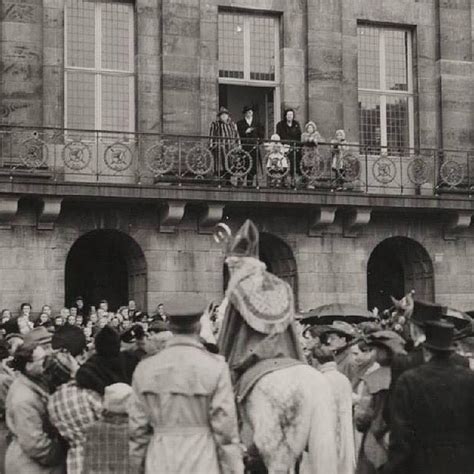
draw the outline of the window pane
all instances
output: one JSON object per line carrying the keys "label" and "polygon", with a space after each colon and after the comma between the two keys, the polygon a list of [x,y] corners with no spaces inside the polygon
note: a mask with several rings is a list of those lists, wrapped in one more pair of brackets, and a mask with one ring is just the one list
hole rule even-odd
{"label": "window pane", "polygon": [[95,36],[95,2],[80,0],[69,0],[66,9],[66,26],[67,36],[66,41],[67,55],[67,66],[93,68],[95,61],[95,52],[94,48]]}
{"label": "window pane", "polygon": [[380,108],[380,101],[378,95],[363,94],[359,96],[359,117],[360,139],[361,144],[367,146],[367,153],[380,153],[381,137]]}
{"label": "window pane", "polygon": [[128,76],[110,75],[102,75],[102,127],[104,130],[127,131],[133,131],[131,126],[130,117],[130,82],[132,78]]}
{"label": "window pane", "polygon": [[386,29],[385,34],[386,73],[386,83],[385,88],[389,90],[408,91],[407,68],[407,38],[408,32],[400,30],[392,30]]}
{"label": "window pane", "polygon": [[130,4],[108,1],[102,3],[102,19],[101,23],[102,33],[102,67],[108,69],[127,71],[131,70],[130,51],[130,43],[133,39],[133,31],[131,31],[131,23],[132,7]]}
{"label": "window pane", "polygon": [[276,24],[275,18],[259,16],[250,16],[250,79],[255,80],[266,80],[275,81],[275,32]]}
{"label": "window pane", "polygon": [[408,97],[399,97],[387,96],[386,100],[387,118],[387,144],[390,152],[400,152],[409,147],[409,128],[408,105]]}
{"label": "window pane", "polygon": [[218,40],[219,62],[219,76],[222,77],[244,79],[244,15],[221,13],[219,17],[218,32],[219,36]]}
{"label": "window pane", "polygon": [[67,119],[67,128],[89,129],[93,129],[95,125],[95,77],[93,73],[82,72],[78,71],[68,71],[66,75]]}
{"label": "window pane", "polygon": [[379,29],[373,27],[363,26],[358,27],[358,84],[359,88],[380,89],[380,42]]}

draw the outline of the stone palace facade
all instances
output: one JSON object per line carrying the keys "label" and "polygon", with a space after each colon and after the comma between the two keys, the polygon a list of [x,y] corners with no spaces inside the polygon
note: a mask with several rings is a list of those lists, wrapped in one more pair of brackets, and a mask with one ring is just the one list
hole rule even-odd
{"label": "stone palace facade", "polygon": [[[248,216],[255,220],[261,231],[260,255],[271,271],[291,282],[301,311],[334,301],[387,308],[390,294],[399,297],[414,288],[418,297],[466,310],[474,309],[474,230],[470,224],[474,213],[474,3],[467,0],[3,0],[0,15],[0,306],[16,309],[22,301],[31,301],[34,311],[46,302],[58,309],[80,293],[91,305],[106,297],[115,307],[133,298],[141,308],[153,310],[160,301],[187,292],[200,292],[211,299],[221,299],[226,281],[222,249],[212,240],[212,227],[222,220],[235,230]],[[269,186],[274,178],[265,165],[270,146],[227,147],[223,157],[210,145],[209,128],[220,106],[226,106],[237,121],[244,105],[252,105],[269,139],[287,107],[293,108],[302,127],[309,120],[316,122],[324,143],[309,151],[294,143],[285,150],[292,165],[287,186]],[[347,142],[342,158],[345,171],[344,185],[335,187],[331,164],[334,149],[330,143],[337,129],[345,129]],[[256,179],[247,180],[252,160],[260,164]],[[216,171],[216,160],[222,160],[224,170]]]}

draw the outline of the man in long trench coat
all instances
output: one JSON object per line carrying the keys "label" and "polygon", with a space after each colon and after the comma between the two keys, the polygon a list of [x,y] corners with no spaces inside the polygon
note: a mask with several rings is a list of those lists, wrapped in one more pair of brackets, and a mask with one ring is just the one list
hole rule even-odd
{"label": "man in long trench coat", "polygon": [[207,304],[197,296],[180,298],[166,305],[171,329],[174,335],[161,352],[141,362],[136,369],[133,379],[133,390],[129,418],[130,440],[130,459],[137,472],[153,473],[196,474],[244,473],[234,398],[228,366],[222,356],[209,353],[199,341],[200,318]]}

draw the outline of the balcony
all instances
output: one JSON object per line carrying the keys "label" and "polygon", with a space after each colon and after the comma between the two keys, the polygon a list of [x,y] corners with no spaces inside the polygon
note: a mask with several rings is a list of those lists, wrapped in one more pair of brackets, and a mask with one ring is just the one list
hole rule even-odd
{"label": "balcony", "polygon": [[338,145],[321,142],[317,147],[304,144],[266,141],[241,143],[235,140],[208,137],[82,130],[0,126],[0,180],[31,179],[50,182],[102,184],[121,184],[129,186],[193,186],[217,189],[275,190],[281,193],[310,192],[381,194],[415,196],[437,196],[444,193],[470,194],[474,188],[474,150],[405,149],[371,148],[353,144]]}

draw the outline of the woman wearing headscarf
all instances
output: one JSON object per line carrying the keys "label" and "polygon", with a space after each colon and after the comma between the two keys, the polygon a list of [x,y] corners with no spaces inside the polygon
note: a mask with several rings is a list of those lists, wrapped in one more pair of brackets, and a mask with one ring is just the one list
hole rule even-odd
{"label": "woman wearing headscarf", "polygon": [[139,361],[138,356],[129,351],[121,351],[121,342],[119,333],[110,326],[106,326],[99,331],[95,338],[95,344],[96,354],[92,355],[80,368],[77,372],[76,376],[77,386],[96,391],[99,395],[103,396],[107,386],[117,383],[125,383],[130,385],[133,373]]}

